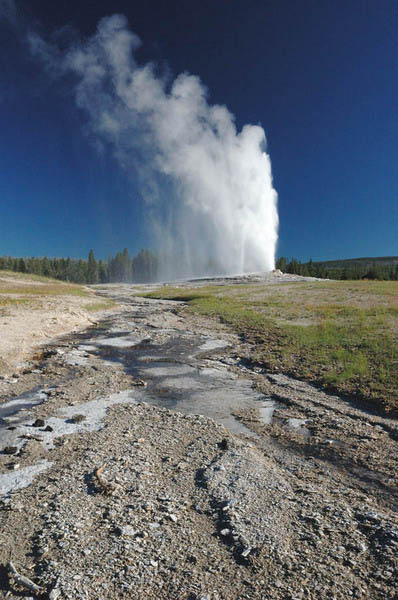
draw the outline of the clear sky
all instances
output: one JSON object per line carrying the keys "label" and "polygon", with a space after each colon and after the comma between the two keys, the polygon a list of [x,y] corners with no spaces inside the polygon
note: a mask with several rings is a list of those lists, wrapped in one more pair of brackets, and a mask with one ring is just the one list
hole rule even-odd
{"label": "clear sky", "polygon": [[[238,129],[245,124],[261,124],[266,133],[278,203],[280,221],[278,255],[318,260],[368,256],[398,255],[398,5],[397,1],[290,0],[149,0],[145,3],[132,0],[28,0],[17,2],[19,16],[46,37],[66,26],[86,38],[94,34],[99,18],[121,12],[143,43],[136,56],[139,62],[153,61],[173,77],[184,71],[198,75],[208,89],[209,103],[226,105],[235,116]],[[87,132],[85,115],[79,110],[64,82],[52,79],[30,55],[15,28],[4,22],[0,23],[0,254],[86,257],[91,247],[100,259],[127,246],[132,254],[149,244],[145,228],[145,205],[133,178],[128,178],[106,149],[99,153]],[[0,0],[0,12],[10,5],[10,0]]]}

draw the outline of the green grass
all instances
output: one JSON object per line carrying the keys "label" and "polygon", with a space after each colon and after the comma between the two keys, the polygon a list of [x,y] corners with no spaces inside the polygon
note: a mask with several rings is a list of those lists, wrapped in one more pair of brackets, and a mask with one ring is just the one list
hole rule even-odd
{"label": "green grass", "polygon": [[164,287],[147,295],[153,297],[183,300],[187,302],[190,311],[217,319],[230,326],[251,344],[251,359],[272,371],[281,371],[309,381],[316,382],[333,391],[354,394],[390,410],[398,411],[398,282],[329,281],[275,285],[254,285],[208,286],[194,289]]}

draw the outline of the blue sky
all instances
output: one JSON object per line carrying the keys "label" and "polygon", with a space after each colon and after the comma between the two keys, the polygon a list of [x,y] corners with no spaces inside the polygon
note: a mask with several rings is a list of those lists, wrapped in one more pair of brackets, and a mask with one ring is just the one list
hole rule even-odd
{"label": "blue sky", "polygon": [[[398,255],[398,35],[398,3],[391,1],[270,1],[204,0],[200,2],[155,0],[146,3],[119,0],[90,2],[37,0],[16,3],[24,21],[34,23],[44,36],[67,25],[86,37],[93,34],[100,17],[123,12],[143,44],[137,55],[140,62],[153,61],[173,77],[185,71],[199,76],[208,89],[210,103],[225,104],[235,116],[238,129],[246,123],[261,124],[266,132],[275,186],[279,196],[280,225],[278,255],[318,260],[366,256]],[[99,154],[86,133],[86,117],[77,107],[65,82],[50,80],[39,64],[32,59],[14,29],[3,23],[0,28],[0,254],[86,257],[91,247],[101,259],[126,246],[132,254],[150,243],[145,227],[146,208],[133,178],[128,178],[107,150]]]}

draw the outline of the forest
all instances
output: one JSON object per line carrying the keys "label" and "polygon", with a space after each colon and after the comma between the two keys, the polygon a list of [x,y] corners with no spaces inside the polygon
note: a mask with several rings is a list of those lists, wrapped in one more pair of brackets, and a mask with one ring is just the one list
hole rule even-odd
{"label": "forest", "polygon": [[110,256],[107,261],[95,260],[94,251],[90,250],[87,260],[80,259],[39,257],[19,258],[4,256],[0,257],[0,270],[8,270],[55,278],[61,280],[81,284],[114,283],[118,282],[129,283],[137,283],[152,282],[158,280],[158,258],[149,250],[143,249],[132,258],[126,247],[122,252],[118,252],[114,257]]}
{"label": "forest", "polygon": [[[40,257],[20,258],[5,256],[0,256],[0,270],[8,270],[50,277],[65,281],[82,284],[111,283],[146,283],[158,281],[160,276],[159,257],[147,249],[143,249],[132,258],[127,248],[104,260],[96,260],[93,249],[89,252],[87,260],[81,259]],[[276,268],[286,273],[329,279],[342,280],[358,280],[362,279],[377,280],[398,280],[398,257],[361,258],[319,262],[312,261],[302,262],[294,258],[289,260],[282,256],[276,260]]]}
{"label": "forest", "polygon": [[276,260],[276,268],[285,273],[297,274],[303,276],[310,276],[319,278],[339,280],[358,280],[362,279],[375,280],[398,280],[398,257],[379,257],[375,258],[369,257],[331,261],[315,262],[311,259],[307,262],[301,262],[294,258],[290,260],[282,256]]}

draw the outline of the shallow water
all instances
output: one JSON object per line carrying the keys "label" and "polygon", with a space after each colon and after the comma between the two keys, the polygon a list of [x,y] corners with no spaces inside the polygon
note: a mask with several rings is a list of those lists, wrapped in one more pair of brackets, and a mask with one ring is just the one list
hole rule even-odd
{"label": "shallow water", "polygon": [[166,335],[165,343],[154,343],[148,335],[148,330],[143,323],[142,332],[137,331],[137,323],[133,316],[132,323],[136,331],[132,335],[124,328],[122,333],[115,323],[107,332],[103,330],[96,336],[91,335],[78,347],[82,349],[96,348],[95,355],[108,363],[121,363],[127,372],[135,378],[145,380],[146,388],[140,390],[140,398],[153,405],[178,411],[183,413],[200,414],[210,417],[222,424],[235,433],[245,434],[251,437],[256,435],[233,416],[234,411],[252,408],[263,396],[254,389],[250,380],[240,378],[223,364],[211,358],[213,354],[229,345],[227,341],[189,332],[172,330],[162,327],[151,329],[158,334]]}

